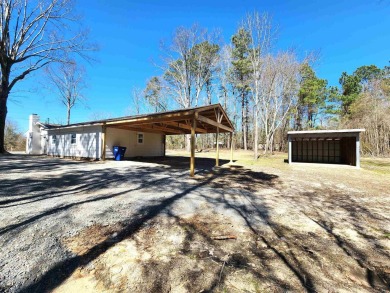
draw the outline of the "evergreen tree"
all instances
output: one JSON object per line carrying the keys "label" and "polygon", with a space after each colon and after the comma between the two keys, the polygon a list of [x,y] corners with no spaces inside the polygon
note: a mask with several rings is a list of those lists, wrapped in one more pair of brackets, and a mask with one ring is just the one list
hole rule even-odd
{"label": "evergreen tree", "polygon": [[244,29],[240,28],[236,34],[232,38],[233,47],[232,54],[233,61],[232,62],[233,67],[232,74],[232,79],[234,86],[237,90],[240,99],[241,105],[241,115],[242,137],[242,144],[245,150],[247,150],[248,136],[248,132],[249,128],[248,123],[249,101],[248,95],[249,93],[248,76],[250,73],[250,62],[248,58],[248,50],[250,43],[250,37],[248,32]]}
{"label": "evergreen tree", "polygon": [[309,129],[315,127],[315,123],[316,117],[319,113],[321,109],[325,107],[325,105],[327,94],[327,82],[325,79],[321,79],[317,77],[314,71],[308,63],[304,63],[300,71],[301,77],[300,88],[298,96],[298,105],[296,121],[296,128],[301,130],[304,118],[304,114],[306,114],[306,124]]}

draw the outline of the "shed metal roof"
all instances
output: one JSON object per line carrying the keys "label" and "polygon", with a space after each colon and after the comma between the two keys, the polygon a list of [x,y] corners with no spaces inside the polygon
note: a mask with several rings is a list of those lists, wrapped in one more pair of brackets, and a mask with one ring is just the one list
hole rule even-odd
{"label": "shed metal roof", "polygon": [[342,129],[338,130],[317,130],[299,131],[288,131],[289,136],[290,135],[301,134],[329,134],[336,133],[334,134],[347,133],[360,133],[365,131],[365,129]]}

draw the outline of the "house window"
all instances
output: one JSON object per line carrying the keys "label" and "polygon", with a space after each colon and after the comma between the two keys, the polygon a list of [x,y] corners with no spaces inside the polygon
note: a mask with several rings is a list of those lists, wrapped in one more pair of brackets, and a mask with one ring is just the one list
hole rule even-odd
{"label": "house window", "polygon": [[76,135],[77,134],[73,133],[71,135],[71,144],[76,144]]}
{"label": "house window", "polygon": [[52,144],[55,144],[56,142],[56,135],[52,135]]}
{"label": "house window", "polygon": [[142,133],[138,133],[137,136],[137,143],[139,144],[143,144],[144,140],[144,134]]}

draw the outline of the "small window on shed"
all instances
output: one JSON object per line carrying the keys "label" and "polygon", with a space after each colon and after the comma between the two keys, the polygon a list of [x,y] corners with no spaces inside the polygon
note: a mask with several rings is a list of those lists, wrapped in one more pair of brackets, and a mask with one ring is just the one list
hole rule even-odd
{"label": "small window on shed", "polygon": [[53,145],[54,143],[55,145],[57,138],[56,140],[56,135],[52,135],[52,141],[51,139]]}
{"label": "small window on shed", "polygon": [[71,144],[76,144],[76,133],[72,133],[71,136]]}
{"label": "small window on shed", "polygon": [[139,144],[143,144],[144,140],[144,134],[142,133],[138,133],[137,136],[137,143]]}

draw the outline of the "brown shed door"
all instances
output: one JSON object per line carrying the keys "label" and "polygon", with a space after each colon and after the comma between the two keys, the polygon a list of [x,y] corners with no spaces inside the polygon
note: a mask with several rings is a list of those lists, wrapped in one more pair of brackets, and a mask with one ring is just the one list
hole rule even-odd
{"label": "brown shed door", "polygon": [[347,137],[341,139],[341,160],[342,164],[350,165],[352,166],[356,166],[356,138],[354,137]]}

